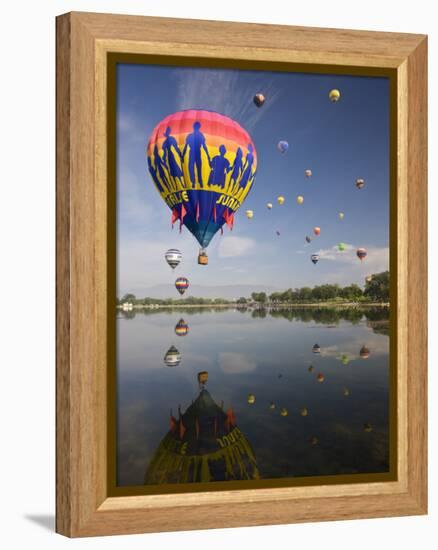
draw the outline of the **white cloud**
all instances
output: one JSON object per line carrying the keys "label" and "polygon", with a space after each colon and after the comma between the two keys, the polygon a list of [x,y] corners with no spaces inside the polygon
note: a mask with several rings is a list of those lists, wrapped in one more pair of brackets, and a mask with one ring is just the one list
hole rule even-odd
{"label": "white cloud", "polygon": [[255,247],[255,242],[253,239],[244,237],[227,236],[221,240],[218,249],[218,255],[222,258],[243,256],[248,254],[252,252]]}
{"label": "white cloud", "polygon": [[223,372],[230,374],[249,372],[255,370],[257,366],[256,362],[243,354],[235,352],[221,352],[218,359],[219,361],[219,365]]}

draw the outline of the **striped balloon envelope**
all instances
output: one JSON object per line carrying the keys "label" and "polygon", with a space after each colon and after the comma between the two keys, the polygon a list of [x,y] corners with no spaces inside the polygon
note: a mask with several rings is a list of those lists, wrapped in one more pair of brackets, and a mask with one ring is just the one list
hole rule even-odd
{"label": "striped balloon envelope", "polygon": [[179,220],[180,228],[184,225],[195,237],[202,248],[207,247],[215,233],[226,223],[231,230],[234,223],[234,214],[240,207],[251,189],[254,182],[257,166],[257,156],[254,144],[249,134],[235,121],[228,117],[212,111],[190,109],[174,113],[166,117],[156,125],[150,137],[147,148],[147,157],[150,175],[163,200],[172,211],[171,218],[172,225]]}
{"label": "striped balloon envelope", "polygon": [[181,252],[177,249],[169,249],[165,254],[165,259],[169,266],[173,269],[178,266],[181,261],[182,257],[182,256]]}
{"label": "striped balloon envelope", "polygon": [[189,286],[189,282],[187,278],[183,277],[178,277],[175,282],[175,286],[178,292],[182,295],[183,295],[188,288]]}
{"label": "striped balloon envelope", "polygon": [[188,324],[183,320],[185,319],[180,319],[178,323],[177,323],[175,327],[175,331],[176,335],[180,336],[184,336],[188,334],[189,330]]}

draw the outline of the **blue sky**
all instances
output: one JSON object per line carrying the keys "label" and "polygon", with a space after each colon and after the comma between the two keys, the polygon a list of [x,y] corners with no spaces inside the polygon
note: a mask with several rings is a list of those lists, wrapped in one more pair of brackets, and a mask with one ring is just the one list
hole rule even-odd
{"label": "blue sky", "polygon": [[[274,287],[280,289],[336,282],[342,285],[355,282],[363,286],[365,275],[389,268],[389,82],[387,78],[173,67],[121,64],[117,68],[117,181],[118,295],[131,291],[139,296],[148,295],[148,287],[173,281],[176,276],[187,276],[191,283],[191,293],[197,296],[196,286],[253,285],[255,290]],[[237,214],[233,231],[224,228],[224,235],[216,234],[208,248],[209,267],[197,266],[198,242],[185,228],[180,235],[177,229],[171,230],[170,211],[157,192],[148,173],[145,152],[150,133],[161,119],[176,111],[190,108],[214,110],[235,119],[251,134],[257,150],[258,170],[254,186]],[[183,254],[183,263],[172,273],[162,257],[168,248],[179,248]],[[257,91],[266,95],[266,104],[258,110],[251,100]],[[331,103],[327,96],[331,88],[338,88],[342,95],[339,103]],[[368,248],[368,258],[362,264],[355,256],[356,247]],[[289,152],[280,155],[275,146],[280,139],[289,141]],[[304,236],[311,235],[314,226],[321,226],[321,235],[307,245]],[[365,189],[357,190],[354,181],[359,177],[365,178]],[[321,258],[316,266],[310,260],[311,253],[319,253]],[[336,248],[338,242],[347,243],[347,250],[341,254]],[[283,195],[287,202],[282,206],[277,206],[277,195]],[[296,195],[304,195],[304,205],[296,205]],[[251,221],[244,216],[247,209],[255,211]],[[308,167],[314,175],[309,180],[303,175]],[[338,219],[338,211],[346,213],[343,222]],[[274,203],[271,212],[266,207],[267,201]]]}

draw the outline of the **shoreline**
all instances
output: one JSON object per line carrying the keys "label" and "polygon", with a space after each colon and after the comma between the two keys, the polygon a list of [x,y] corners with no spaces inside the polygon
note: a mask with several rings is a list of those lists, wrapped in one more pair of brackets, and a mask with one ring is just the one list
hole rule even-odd
{"label": "shoreline", "polygon": [[147,305],[139,304],[132,304],[132,308],[124,309],[122,305],[117,305],[115,309],[123,311],[129,311],[145,309],[174,309],[209,308],[247,309],[313,309],[317,308],[336,309],[355,309],[378,308],[389,308],[391,303],[371,302],[362,303],[352,302],[339,303],[327,302],[320,302],[318,303],[272,303],[264,305],[251,303],[252,304],[238,304],[234,303],[226,304],[151,304]]}

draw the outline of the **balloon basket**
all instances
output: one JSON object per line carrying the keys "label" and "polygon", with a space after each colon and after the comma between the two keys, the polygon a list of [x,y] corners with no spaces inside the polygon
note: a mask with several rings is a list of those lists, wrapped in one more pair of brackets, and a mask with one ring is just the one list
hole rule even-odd
{"label": "balloon basket", "polygon": [[206,252],[201,251],[198,256],[198,264],[201,265],[208,265],[208,256]]}

